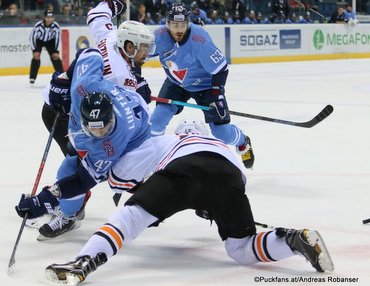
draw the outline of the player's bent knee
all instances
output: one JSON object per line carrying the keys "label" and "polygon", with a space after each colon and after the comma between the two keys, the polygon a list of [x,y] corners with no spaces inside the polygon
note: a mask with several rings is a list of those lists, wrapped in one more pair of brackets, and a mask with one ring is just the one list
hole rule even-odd
{"label": "player's bent knee", "polygon": [[235,238],[227,238],[225,242],[225,248],[228,255],[228,256],[239,264],[244,265],[252,265],[256,263],[257,261],[250,246],[251,241],[250,237],[246,237],[246,238],[239,239]]}

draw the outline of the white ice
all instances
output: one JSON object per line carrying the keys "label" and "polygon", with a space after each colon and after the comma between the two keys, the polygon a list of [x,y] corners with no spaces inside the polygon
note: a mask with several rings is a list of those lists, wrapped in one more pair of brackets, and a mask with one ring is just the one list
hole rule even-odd
{"label": "white ice", "polygon": [[[370,225],[363,225],[362,220],[370,217],[370,59],[365,59],[351,60],[237,65],[231,65],[226,91],[230,110],[296,121],[308,121],[329,103],[334,106],[333,114],[315,127],[309,129],[277,124],[234,116],[231,121],[244,130],[251,138],[256,158],[254,169],[248,172],[247,192],[256,221],[276,226],[317,229],[323,237],[332,256],[336,269],[332,274],[318,274],[303,258],[298,256],[278,262],[247,267],[239,266],[227,257],[215,226],[195,216],[192,210],[177,214],[158,227],[146,230],[134,243],[123,247],[120,253],[88,277],[86,285],[256,285],[370,285]],[[37,232],[25,228],[16,253],[15,274],[7,276],[8,263],[22,220],[18,217],[14,209],[22,193],[31,193],[48,136],[40,115],[42,104],[41,91],[50,79],[50,75],[39,75],[34,87],[30,87],[27,76],[0,76],[0,120],[1,124],[0,157],[2,161],[0,176],[0,210],[2,230],[0,236],[0,285],[51,285],[44,279],[44,268],[50,264],[72,260],[93,232],[103,224],[111,213],[116,209],[111,198],[113,194],[106,183],[96,187],[87,206],[86,217],[80,228],[56,240],[43,242],[36,242]],[[53,142],[38,189],[53,182],[62,154],[57,145]],[[154,95],[158,93],[165,74],[160,69],[144,68],[144,74],[150,84]],[[200,110],[185,108],[184,112],[174,118],[167,131],[172,132],[180,119],[203,119]],[[326,283],[277,283],[277,279],[296,277],[326,279]],[[334,278],[358,278],[356,283],[329,282]],[[255,282],[256,277],[263,277],[275,282]]]}

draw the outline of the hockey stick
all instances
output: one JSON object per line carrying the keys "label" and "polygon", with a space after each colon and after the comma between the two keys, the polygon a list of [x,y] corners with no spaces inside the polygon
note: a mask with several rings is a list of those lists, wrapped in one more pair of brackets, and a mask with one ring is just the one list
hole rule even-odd
{"label": "hockey stick", "polygon": [[[50,148],[53,137],[56,127],[56,123],[59,117],[59,112],[58,112],[54,120],[54,122],[48,138],[48,139],[44,152],[40,165],[33,187],[31,194],[31,196],[34,196],[36,192],[44,167]],[[16,251],[18,247],[19,242],[24,229],[27,218],[27,212],[24,217],[16,239],[10,259],[8,267],[8,274],[11,274],[13,271],[13,267],[16,261],[15,258]]]}
{"label": "hockey stick", "polygon": [[158,102],[169,104],[173,104],[187,107],[204,110],[208,111],[212,109],[211,107],[203,106],[195,104],[180,101],[164,98],[162,98],[151,96],[151,100]]}
{"label": "hockey stick", "polygon": [[370,218],[368,219],[366,219],[362,221],[364,225],[365,224],[370,223]]}
{"label": "hockey stick", "polygon": [[[250,114],[234,111],[229,110],[229,113],[232,115],[244,117],[259,120],[267,121],[280,124],[295,126],[299,127],[310,128],[322,121],[330,115],[334,111],[333,106],[327,105],[324,109],[317,114],[314,118],[308,121],[304,122],[298,122],[279,119],[273,118],[257,115]],[[205,110],[210,110],[213,108],[185,102],[151,96],[151,100],[155,101],[169,104],[173,104],[188,107]]]}
{"label": "hockey stick", "polygon": [[255,225],[258,226],[263,227],[261,228],[275,229],[275,228],[276,227],[272,226],[266,224],[260,223],[255,221]]}

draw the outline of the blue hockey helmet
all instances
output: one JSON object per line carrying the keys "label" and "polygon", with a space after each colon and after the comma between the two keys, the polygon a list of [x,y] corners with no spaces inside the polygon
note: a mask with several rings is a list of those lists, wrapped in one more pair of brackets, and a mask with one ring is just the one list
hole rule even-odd
{"label": "blue hockey helmet", "polygon": [[101,92],[93,92],[85,96],[81,102],[80,109],[81,119],[81,123],[83,130],[85,134],[91,137],[101,138],[107,136],[112,131],[115,124],[115,118],[112,101],[110,99],[107,95]]}

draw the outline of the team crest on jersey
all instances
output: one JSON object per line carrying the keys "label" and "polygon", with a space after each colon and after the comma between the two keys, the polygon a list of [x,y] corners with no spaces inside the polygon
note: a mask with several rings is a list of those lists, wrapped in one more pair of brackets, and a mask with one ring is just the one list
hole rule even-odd
{"label": "team crest on jersey", "polygon": [[81,159],[85,158],[87,155],[88,151],[84,150],[76,150],[76,151],[78,155]]}
{"label": "team crest on jersey", "polygon": [[188,70],[187,68],[179,70],[177,65],[175,62],[171,61],[166,61],[166,65],[168,69],[168,70],[173,78],[182,83],[184,80],[186,76]]}

